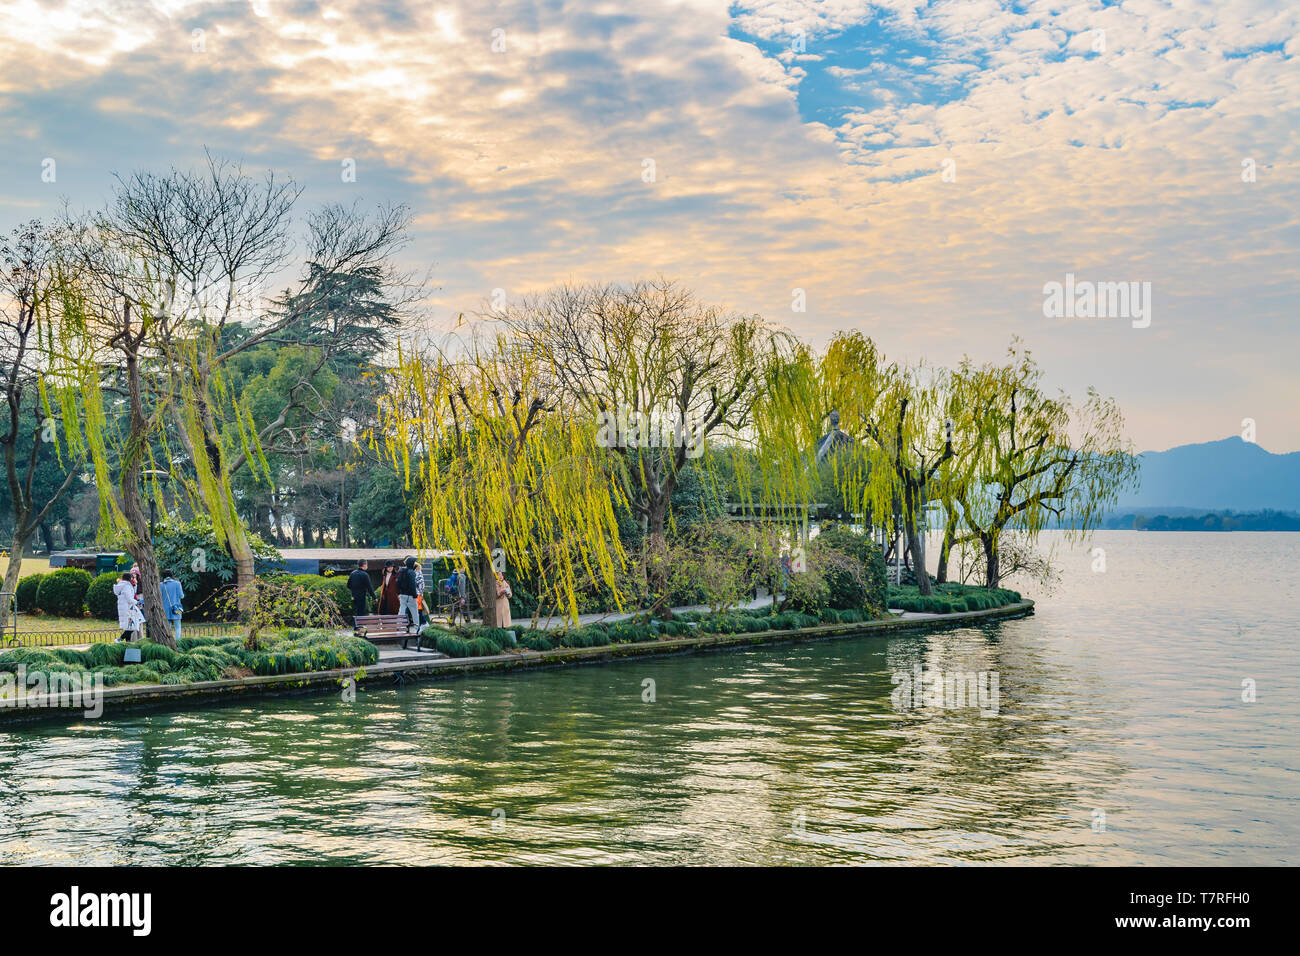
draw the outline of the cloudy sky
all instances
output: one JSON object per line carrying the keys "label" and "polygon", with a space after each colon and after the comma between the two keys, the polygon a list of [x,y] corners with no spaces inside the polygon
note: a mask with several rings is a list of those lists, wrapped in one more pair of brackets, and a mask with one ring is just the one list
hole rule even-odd
{"label": "cloudy sky", "polygon": [[[1055,385],[1077,394],[1090,384],[1121,399],[1137,447],[1159,449],[1241,433],[1243,418],[1255,419],[1259,444],[1273,452],[1300,449],[1300,223],[1300,6],[1275,0],[1127,0],[1121,3],[792,0],[490,3],[129,0],[6,0],[0,8],[0,225],[105,200],[115,172],[197,163],[203,149],[292,175],[305,189],[303,204],[352,199],[408,202],[417,218],[409,265],[434,271],[430,323],[445,328],[501,288],[512,296],[562,280],[622,280],[664,273],[737,310],[756,312],[820,342],[839,329],[864,329],[892,358],[997,359],[1013,334],[1027,340]],[[1044,284],[1077,281],[1152,283],[1150,325],[1139,329],[1127,317],[1053,318],[1044,316]]]}

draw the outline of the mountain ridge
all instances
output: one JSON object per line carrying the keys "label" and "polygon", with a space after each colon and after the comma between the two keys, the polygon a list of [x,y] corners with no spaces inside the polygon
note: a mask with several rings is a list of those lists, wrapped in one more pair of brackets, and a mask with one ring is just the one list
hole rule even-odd
{"label": "mountain ridge", "polygon": [[1178,446],[1162,451],[1144,451],[1137,456],[1141,466],[1139,489],[1129,492],[1111,509],[1111,513],[1139,508],[1149,511],[1158,508],[1252,511],[1271,509],[1293,511],[1300,510],[1300,452],[1274,453],[1235,435],[1219,440]]}

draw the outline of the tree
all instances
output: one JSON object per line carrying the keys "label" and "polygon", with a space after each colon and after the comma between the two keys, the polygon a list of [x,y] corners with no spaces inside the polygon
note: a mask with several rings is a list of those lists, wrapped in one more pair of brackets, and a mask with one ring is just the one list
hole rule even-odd
{"label": "tree", "polygon": [[1007,530],[1017,532],[1018,548],[1032,543],[1049,521],[1059,522],[1068,539],[1079,539],[1097,527],[1124,490],[1136,484],[1139,467],[1130,443],[1123,438],[1123,416],[1113,399],[1102,397],[1090,387],[1082,404],[1076,405],[1065,395],[1049,396],[1042,387],[1042,372],[1019,340],[1012,340],[1007,364],[976,367],[965,360],[956,376],[954,389],[961,396],[959,433],[971,443],[971,477],[954,489],[965,527],[984,553],[986,587],[997,587],[1001,578],[1000,545]]}
{"label": "tree", "polygon": [[[60,345],[52,357],[52,379],[76,384],[84,413],[84,438],[69,430],[69,438],[79,447],[84,447],[93,466],[100,505],[101,536],[121,539],[140,570],[146,628],[153,641],[175,647],[161,599],[159,570],[153,551],[141,483],[146,464],[154,465],[151,440],[157,435],[168,408],[166,400],[147,404],[151,391],[147,378],[157,369],[155,343],[167,335],[168,314],[156,308],[157,276],[132,239],[116,231],[111,220],[102,218],[68,224],[73,234],[68,267],[57,289],[61,302],[61,324],[50,340]],[[104,399],[119,390],[103,380],[120,381],[125,394],[124,436],[119,429],[110,434]],[[116,464],[117,478],[112,477],[111,462]]]}
{"label": "tree", "polygon": [[[247,465],[271,481],[262,446],[286,427],[291,412],[312,400],[312,380],[331,352],[318,348],[316,364],[288,392],[280,415],[258,430],[225,379],[225,365],[242,352],[301,327],[327,323],[341,304],[366,303],[374,320],[382,323],[387,316],[373,305],[378,290],[401,283],[387,258],[403,241],[408,215],[403,207],[382,208],[372,218],[360,214],[355,207],[327,206],[308,218],[308,253],[297,291],[282,297],[278,310],[233,342],[227,332],[242,312],[256,311],[258,287],[286,264],[290,247],[286,239],[299,189],[269,173],[260,181],[244,174],[240,167],[208,157],[207,168],[193,173],[173,169],[163,176],[141,171],[121,180],[105,223],[119,241],[138,251],[152,280],[150,307],[167,320],[158,325],[157,350],[167,369],[167,402],[194,475],[185,477],[213,522],[214,532],[234,558],[241,592],[253,584],[254,553],[240,514],[231,476]],[[236,449],[219,440],[226,422],[233,423],[240,442]],[[311,333],[323,341],[331,340],[327,327]]]}
{"label": "tree", "polygon": [[582,574],[603,581],[616,595],[615,572],[623,563],[608,469],[609,458],[596,443],[594,431],[585,420],[575,421],[564,404],[556,401],[550,365],[536,351],[499,340],[469,344],[461,357],[399,349],[369,442],[395,468],[415,502],[412,525],[415,546],[421,550],[448,549],[462,561],[476,567],[486,626],[495,626],[495,568],[508,567],[523,575],[534,575],[562,595],[570,618],[577,618],[577,593]]}
{"label": "tree", "polygon": [[700,302],[695,295],[675,282],[659,279],[622,287],[609,285],[562,286],[489,314],[549,363],[560,398],[575,404],[607,447],[623,452],[614,458],[630,509],[644,521],[652,549],[662,543],[675,490],[687,463],[707,456],[709,441],[745,428],[756,393],[759,361],[776,336],[757,316],[741,316]]}
{"label": "tree", "polygon": [[[51,312],[59,306],[60,238],[57,231],[35,220],[15,229],[8,238],[0,241],[0,393],[5,404],[0,409],[0,452],[4,457],[5,481],[0,493],[13,525],[3,589],[14,594],[21,572],[23,552],[34,531],[45,526],[48,540],[48,522],[66,513],[67,501],[80,482],[84,454],[61,448],[60,417],[76,414],[76,404],[67,380],[47,378],[50,364],[46,342],[53,335],[58,321]],[[10,606],[0,601],[0,626],[7,622]]]}
{"label": "tree", "polygon": [[762,499],[778,509],[803,508],[832,491],[834,509],[869,525],[889,514],[904,533],[922,594],[930,593],[922,533],[926,505],[935,495],[955,450],[943,424],[948,400],[947,378],[943,370],[888,364],[870,339],[856,332],[838,334],[820,356],[803,345],[775,358],[764,371],[764,385],[754,416]]}

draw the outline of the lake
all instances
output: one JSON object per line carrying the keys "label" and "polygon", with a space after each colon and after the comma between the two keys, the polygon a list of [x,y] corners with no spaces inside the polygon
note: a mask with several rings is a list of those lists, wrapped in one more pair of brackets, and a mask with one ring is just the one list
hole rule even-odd
{"label": "lake", "polygon": [[[1038,613],[1025,619],[923,635],[868,637],[420,684],[363,692],[353,703],[331,694],[0,732],[0,860],[10,864],[461,863],[748,864],[1294,864],[1300,861],[1300,653],[1300,533],[1095,533],[1088,546],[1105,549],[1105,571],[1088,548],[1058,549],[1061,581],[1055,594],[1034,593]],[[996,714],[983,715],[977,706],[896,707],[894,678],[924,673],[997,675]],[[1254,702],[1243,701],[1243,681],[1254,681]]]}

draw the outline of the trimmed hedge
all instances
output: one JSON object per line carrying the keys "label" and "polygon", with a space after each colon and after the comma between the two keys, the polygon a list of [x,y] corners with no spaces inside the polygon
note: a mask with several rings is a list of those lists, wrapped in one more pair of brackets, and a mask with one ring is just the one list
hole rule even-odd
{"label": "trimmed hedge", "polygon": [[16,587],[16,600],[17,610],[21,612],[29,612],[36,609],[37,594],[40,581],[45,575],[41,573],[34,573],[21,578]]}
{"label": "trimmed hedge", "polygon": [[1000,588],[991,590],[976,586],[968,586],[950,582],[935,586],[931,596],[923,596],[915,586],[890,587],[889,592],[889,607],[908,611],[941,614],[997,608],[1020,602],[1022,598],[1019,592]]}
{"label": "trimmed hedge", "polygon": [[99,574],[92,581],[86,593],[86,603],[90,616],[98,619],[109,620],[117,620],[117,599],[112,589],[120,578],[120,573],[110,571]]}
{"label": "trimmed hedge", "polygon": [[43,576],[37,589],[36,602],[37,608],[46,613],[67,617],[81,617],[85,614],[86,595],[93,578],[89,572],[78,568],[60,568]]}

